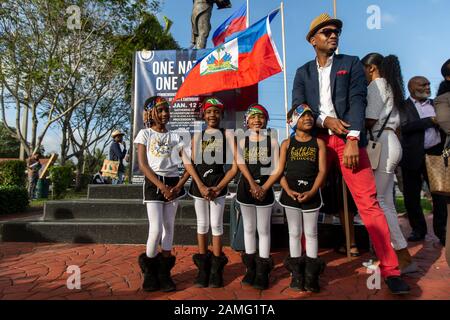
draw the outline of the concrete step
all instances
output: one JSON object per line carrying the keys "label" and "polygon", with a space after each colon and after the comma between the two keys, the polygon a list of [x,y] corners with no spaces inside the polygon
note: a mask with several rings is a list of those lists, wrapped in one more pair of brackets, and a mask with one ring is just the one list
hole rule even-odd
{"label": "concrete step", "polygon": [[[130,199],[126,200],[120,199],[99,199],[95,200],[89,199],[88,200],[58,201],[49,201],[45,203],[43,220],[47,221],[68,220],[95,220],[107,221],[113,219],[121,219],[125,220],[134,219],[140,219],[147,220],[147,211],[145,206],[141,200],[136,200]],[[181,199],[177,210],[176,219],[196,219],[194,201]],[[224,222],[229,223],[229,217],[230,207],[232,202],[227,198],[224,213]]]}
{"label": "concrete step", "polygon": [[[0,223],[0,241],[9,242],[52,242],[75,243],[105,243],[128,244],[145,244],[148,236],[148,221],[143,219],[131,219],[127,221],[120,219],[106,221],[78,220],[42,221],[43,220],[13,221]],[[196,220],[192,219],[180,219],[175,222],[174,245],[197,245]],[[318,227],[319,243],[319,248],[333,248],[343,236],[342,227],[338,225],[319,223]],[[271,224],[271,248],[288,248],[289,244],[288,228],[287,224]],[[355,236],[360,249],[368,249],[369,245],[367,232],[364,226],[355,224]],[[230,246],[230,223],[224,223],[223,245]]]}
{"label": "concrete step", "polygon": [[[65,220],[57,221],[31,221],[9,222],[3,223],[0,227],[3,242],[51,242],[74,243],[105,243],[128,244],[146,244],[148,233],[148,220],[134,220],[125,221],[121,220],[99,221]],[[178,245],[191,245],[196,243],[196,224],[194,220],[178,220],[175,226],[174,239],[174,243]],[[224,241],[229,242],[229,224],[224,224]]]}
{"label": "concrete step", "polygon": [[143,199],[143,188],[142,184],[117,185],[111,185],[88,185],[88,191],[87,198],[90,199]]}

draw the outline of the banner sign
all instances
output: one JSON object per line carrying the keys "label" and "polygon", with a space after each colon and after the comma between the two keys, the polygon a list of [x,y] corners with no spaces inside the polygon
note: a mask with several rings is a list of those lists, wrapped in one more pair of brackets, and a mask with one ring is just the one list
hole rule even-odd
{"label": "banner sign", "polygon": [[[134,76],[133,99],[134,120],[133,125],[133,141],[140,130],[144,128],[142,116],[144,102],[150,97],[156,95],[162,96],[171,103],[184,79],[186,73],[208,50],[186,50],[139,51],[135,53],[133,71]],[[226,106],[225,118],[221,125],[225,128],[236,128],[236,122],[242,119],[236,119],[236,111],[245,110],[247,106],[258,101],[258,88],[256,84],[255,86],[214,93]],[[170,107],[170,130],[183,129],[193,133],[194,129],[199,127],[201,102],[205,96],[182,98]],[[132,183],[143,183],[143,177],[140,172],[137,160],[136,148],[133,147],[132,168]]]}

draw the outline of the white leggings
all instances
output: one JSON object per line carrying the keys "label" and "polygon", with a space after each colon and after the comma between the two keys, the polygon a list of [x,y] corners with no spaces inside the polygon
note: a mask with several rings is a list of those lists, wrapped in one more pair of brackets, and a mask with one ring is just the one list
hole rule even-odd
{"label": "white leggings", "polygon": [[158,244],[161,244],[162,250],[169,251],[172,249],[173,241],[175,217],[178,205],[178,199],[167,203],[157,202],[146,203],[147,211],[149,222],[149,232],[146,249],[146,253],[149,258],[152,258],[156,256],[158,252]]}
{"label": "white leggings", "polygon": [[271,218],[272,206],[268,207],[258,207],[251,205],[240,204],[242,213],[244,233],[245,254],[252,254],[256,253],[256,231],[258,231],[259,243],[259,256],[262,258],[269,258],[270,252],[270,234]]}
{"label": "white leggings", "polygon": [[402,156],[402,149],[399,141],[393,130],[384,130],[379,140],[382,146],[379,165],[378,168],[374,172],[376,182],[377,196],[378,201],[386,217],[390,232],[392,244],[395,250],[399,250],[407,247],[407,243],[400,228],[396,209],[393,194],[395,169],[400,161]]}
{"label": "white leggings", "polygon": [[223,233],[223,217],[225,201],[225,197],[215,199],[214,201],[209,201],[205,199],[194,198],[194,202],[195,210],[197,218],[197,234],[207,234],[209,230],[209,226],[211,223],[212,235],[215,236],[221,236]]}
{"label": "white leggings", "polygon": [[302,227],[302,219],[303,221],[305,238],[306,240],[306,255],[311,258],[317,258],[318,252],[318,234],[317,229],[319,210],[308,212],[304,212],[300,209],[285,207],[285,210],[288,222],[289,236],[289,242],[290,256],[293,258],[301,257],[302,253],[301,237],[303,232]]}

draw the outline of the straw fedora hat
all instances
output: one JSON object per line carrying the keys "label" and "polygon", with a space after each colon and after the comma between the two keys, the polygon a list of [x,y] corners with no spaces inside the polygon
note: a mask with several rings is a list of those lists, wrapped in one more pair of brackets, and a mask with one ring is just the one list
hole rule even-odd
{"label": "straw fedora hat", "polygon": [[112,134],[111,135],[112,138],[115,138],[116,136],[121,135],[123,136],[125,134],[123,133],[119,130],[114,130]]}
{"label": "straw fedora hat", "polygon": [[306,41],[310,42],[311,37],[320,29],[325,26],[330,25],[334,25],[341,29],[343,25],[342,21],[338,19],[334,19],[330,17],[327,13],[323,13],[317,17],[312,21],[310,25],[310,29],[306,37]]}

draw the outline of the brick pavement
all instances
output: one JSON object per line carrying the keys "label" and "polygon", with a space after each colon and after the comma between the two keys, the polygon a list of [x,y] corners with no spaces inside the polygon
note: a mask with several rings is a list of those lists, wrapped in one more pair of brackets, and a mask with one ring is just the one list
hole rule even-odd
{"label": "brick pavement", "polygon": [[[244,267],[240,260],[239,254],[228,247],[223,250],[230,260],[225,269],[225,287],[216,289],[210,288],[195,288],[192,283],[197,272],[191,258],[196,251],[196,246],[176,246],[173,251],[177,258],[177,262],[172,272],[178,291],[169,293],[156,292],[147,294],[140,289],[142,278],[137,262],[137,256],[145,250],[145,245],[64,244],[32,243],[0,243],[0,299],[8,300],[17,299],[36,300],[44,299],[73,300],[98,299],[102,300],[117,299],[156,300],[160,299],[181,300],[218,300],[265,299],[269,300],[290,299],[305,299],[309,300],[322,299],[354,300],[405,299],[443,299],[450,300],[450,270],[446,263],[443,248],[437,245],[433,236],[428,236],[426,241],[410,246],[411,252],[419,266],[421,272],[404,277],[412,288],[411,295],[404,297],[395,297],[390,294],[382,281],[380,290],[367,290],[366,282],[369,276],[361,263],[371,257],[370,253],[364,253],[361,257],[350,260],[330,250],[321,250],[319,255],[327,261],[327,267],[321,279],[322,292],[318,294],[296,292],[288,288],[290,280],[288,272],[281,264],[287,254],[286,250],[273,252],[275,268],[271,275],[270,289],[263,291],[241,286],[240,282],[244,272]],[[78,265],[81,269],[81,289],[69,290],[66,285],[69,275],[66,271],[69,265]]]}

